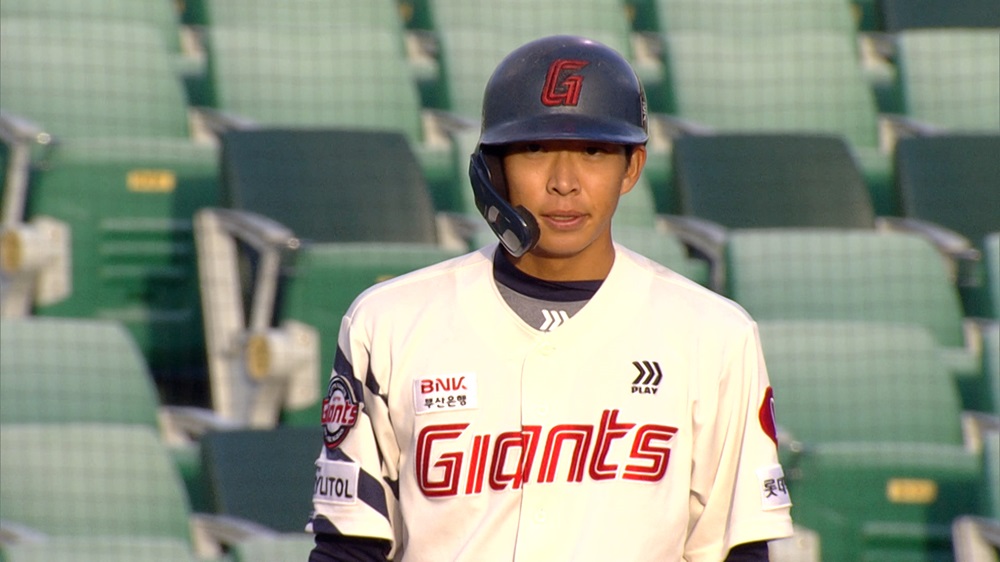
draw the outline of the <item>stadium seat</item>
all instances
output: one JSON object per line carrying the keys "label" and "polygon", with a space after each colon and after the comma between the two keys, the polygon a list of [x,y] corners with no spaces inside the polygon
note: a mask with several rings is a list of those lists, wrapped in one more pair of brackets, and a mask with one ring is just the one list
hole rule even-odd
{"label": "stadium seat", "polygon": [[223,429],[228,425],[204,408],[162,405],[145,359],[131,334],[118,322],[111,320],[76,318],[31,317],[0,319],[0,424],[48,424],[103,423],[144,426],[158,431],[183,477],[192,505],[200,509],[205,503],[197,438],[206,431]]}
{"label": "stadium seat", "polygon": [[5,0],[0,7],[0,16],[6,18],[25,18],[52,19],[70,22],[75,21],[143,23],[157,31],[165,47],[173,53],[180,54],[182,50],[180,24],[179,18],[173,4],[168,0],[157,0],[141,3],[128,0],[92,0],[85,2],[73,0]]}
{"label": "stadium seat", "polygon": [[678,31],[663,34],[671,101],[667,123],[681,132],[748,133],[787,132],[839,135],[846,141],[864,173],[876,214],[891,214],[897,205],[891,198],[891,160],[882,149],[876,100],[862,70],[855,41],[844,33],[827,31],[801,31],[748,35],[736,35],[695,31]]}
{"label": "stadium seat", "polygon": [[680,200],[677,206],[683,214],[714,222],[728,228],[814,227],[875,228],[875,215],[863,177],[845,142],[838,136],[798,134],[748,134],[693,135],[677,139],[673,147],[674,191]]}
{"label": "stadium seat", "polygon": [[157,429],[159,401],[144,359],[131,336],[117,322],[104,320],[42,317],[0,319],[0,424],[31,423],[65,424],[98,422],[139,425]]}
{"label": "stadium seat", "polygon": [[[5,134],[9,152],[26,156],[9,162],[17,167],[20,181],[4,184],[3,272],[16,290],[4,293],[4,315],[33,314],[56,316],[101,317],[122,321],[130,328],[160,381],[197,380],[204,375],[200,316],[194,273],[191,216],[198,207],[215,203],[217,195],[217,151],[213,146],[196,142],[188,120],[188,107],[181,81],[156,30],[136,23],[5,18],[0,34],[0,97],[3,101],[3,129],[30,129],[21,143]],[[57,268],[63,290],[50,298],[38,298],[33,265],[51,259],[63,265]]]}
{"label": "stadium seat", "polygon": [[[985,322],[981,330],[981,334],[983,349],[983,371],[986,378],[989,400],[993,405],[992,412],[1000,416],[1000,321]],[[996,502],[995,516],[1000,517],[1000,501]],[[998,488],[1000,488],[1000,480],[998,480]]]}
{"label": "stadium seat", "polygon": [[686,242],[709,260],[712,271],[712,286],[720,290],[724,275],[722,252],[727,229],[805,227],[874,229],[876,219],[865,180],[846,143],[839,136],[799,133],[722,133],[678,137],[672,147],[673,182],[669,191],[676,200],[670,206],[678,210],[678,215],[667,215],[668,222]]}
{"label": "stadium seat", "polygon": [[223,129],[249,126],[299,128],[336,127],[403,132],[417,153],[429,185],[436,191],[451,189],[454,183],[454,149],[446,126],[423,109],[418,82],[402,47],[399,30],[353,26],[314,32],[270,26],[219,26],[207,29],[206,48],[209,59],[209,104],[218,112],[213,116]]}
{"label": "stadium seat", "polygon": [[167,538],[129,537],[52,537],[36,542],[26,542],[14,544],[0,544],[0,558],[6,562],[50,562],[62,560],[72,560],[76,562],[204,562],[205,559],[195,557],[189,546],[183,541]]}
{"label": "stadium seat", "polygon": [[862,26],[871,25],[873,8],[853,1],[835,0],[706,0],[645,0],[654,2],[658,24],[656,31],[662,35],[680,32],[702,32],[729,35],[764,35],[793,32],[817,32],[838,34],[855,47],[855,58],[860,64],[866,82],[873,91],[878,108],[898,109],[897,93],[894,84],[894,67],[879,50],[873,34],[861,31]]}
{"label": "stadium seat", "polygon": [[983,261],[985,273],[986,298],[987,304],[985,308],[987,317],[1000,320],[1000,232],[995,232],[986,236],[983,242]]}
{"label": "stadium seat", "polygon": [[983,402],[983,380],[980,357],[973,344],[967,341],[960,300],[944,261],[930,242],[916,234],[868,230],[810,229],[768,229],[730,230],[726,244],[726,278],[725,293],[743,306],[758,320],[791,319],[814,319],[880,321],[922,326],[933,335],[961,393],[964,409],[977,410],[989,408]]}
{"label": "stadium seat", "polygon": [[662,33],[672,33],[678,31],[700,31],[727,34],[751,34],[796,31],[834,31],[853,35],[858,28],[849,3],[841,0],[648,0],[652,2],[657,16],[657,29]]}
{"label": "stadium seat", "polygon": [[1000,132],[994,134],[958,133],[902,138],[896,144],[894,154],[894,171],[896,188],[902,205],[901,219],[890,221],[894,226],[919,232],[933,241],[940,251],[954,261],[957,281],[967,316],[990,316],[988,288],[984,282],[984,264],[981,260],[981,243],[989,233],[1000,231],[1000,191],[997,187],[997,179],[1000,175]]}
{"label": "stadium seat", "polygon": [[957,28],[1000,28],[1000,14],[995,3],[990,0],[878,0],[884,30],[893,33],[910,29]]}
{"label": "stadium seat", "polygon": [[319,418],[319,395],[325,384],[343,313],[359,293],[378,281],[466,252],[468,245],[444,225],[452,224],[435,213],[418,161],[402,133],[338,129],[261,129],[253,131],[232,131],[223,136],[222,165],[226,207],[200,212],[196,220],[200,281],[205,312],[214,409],[225,418],[256,427],[274,427],[283,412],[311,425]]}
{"label": "stadium seat", "polygon": [[201,449],[208,489],[212,500],[211,511],[216,514],[234,516],[258,523],[281,533],[303,533],[312,507],[311,501],[315,475],[313,464],[322,449],[322,431],[318,422],[302,427],[283,427],[267,430],[241,430],[210,432],[203,437]]}
{"label": "stadium seat", "polygon": [[997,187],[997,180],[1000,176],[1000,132],[993,134],[950,134],[900,139],[895,148],[895,178],[904,217],[926,221],[948,229],[964,237],[975,246],[990,233],[1000,231],[1000,191]]}
{"label": "stadium seat", "polygon": [[304,560],[308,560],[309,555],[315,545],[315,536],[310,533],[289,533],[271,537],[251,537],[233,546],[232,553],[234,562],[264,562]]}
{"label": "stadium seat", "polygon": [[[899,85],[903,102],[903,113],[918,130],[922,127],[937,130],[1000,133],[1000,31],[996,29],[918,29],[904,30],[894,34]],[[994,13],[999,12],[993,4],[990,8]]]}
{"label": "stadium seat", "polygon": [[[129,540],[138,539],[150,545],[149,555],[177,550],[170,543],[182,544],[200,560],[228,560],[222,555],[227,546],[253,533],[267,535],[267,529],[238,518],[223,519],[193,511],[180,478],[155,430],[141,425],[96,423],[56,424],[0,424],[0,517],[6,542],[44,542],[50,538],[58,540],[48,544],[59,550],[80,547],[83,554],[98,556],[101,549],[110,549],[109,555],[130,549]],[[136,559],[143,555],[137,550]]]}
{"label": "stadium seat", "polygon": [[[185,94],[160,34],[147,24],[123,21],[81,21],[19,17],[5,17],[0,36],[3,48],[0,52],[0,63],[6,78],[0,86],[5,110],[37,122],[54,136],[70,138],[100,138],[119,136],[188,139],[190,132]],[[105,72],[92,72],[99,65]]]}
{"label": "stadium seat", "polygon": [[181,480],[154,429],[138,425],[78,424],[3,424],[0,429],[0,518],[25,525],[52,536],[91,537],[105,536],[171,538],[193,545],[189,523],[190,507]]}
{"label": "stadium seat", "polygon": [[249,27],[264,26],[281,28],[332,27],[347,29],[354,27],[371,28],[383,28],[401,33],[402,22],[397,3],[392,0],[363,0],[332,2],[321,0],[287,0],[280,2],[265,0],[191,0],[188,19],[200,25],[226,27]]}
{"label": "stadium seat", "polygon": [[950,524],[957,515],[984,510],[983,451],[964,444],[959,398],[946,368],[940,361],[936,342],[924,328],[914,325],[870,322],[798,320],[793,321],[764,320],[759,323],[762,345],[775,395],[776,420],[790,437],[782,446],[792,451],[782,460],[794,503],[793,516],[797,523],[819,532],[823,560],[946,560],[951,551]]}

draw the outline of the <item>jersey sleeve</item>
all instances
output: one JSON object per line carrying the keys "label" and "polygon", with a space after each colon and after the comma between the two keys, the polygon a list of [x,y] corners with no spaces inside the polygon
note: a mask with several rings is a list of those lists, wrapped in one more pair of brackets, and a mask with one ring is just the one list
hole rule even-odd
{"label": "jersey sleeve", "polygon": [[774,393],[771,389],[755,323],[749,321],[741,334],[725,346],[721,371],[717,376],[705,376],[700,383],[698,401],[693,413],[695,432],[691,485],[689,534],[685,551],[685,561],[720,560],[736,545],[791,536],[793,532],[790,515],[791,501],[777,454],[777,441],[774,418]]}
{"label": "jersey sleeve", "polygon": [[365,326],[356,324],[349,316],[344,318],[338,338],[338,346],[326,394],[322,402],[323,447],[315,463],[316,476],[313,494],[313,512],[306,530],[319,534],[364,537],[387,540],[393,544],[393,555],[400,542],[394,529],[398,529],[398,450],[389,417],[383,386],[373,373],[371,366],[370,337]]}

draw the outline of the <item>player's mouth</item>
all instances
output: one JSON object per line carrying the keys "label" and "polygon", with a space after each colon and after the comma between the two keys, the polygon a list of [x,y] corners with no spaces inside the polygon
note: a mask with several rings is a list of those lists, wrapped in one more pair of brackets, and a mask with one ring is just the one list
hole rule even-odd
{"label": "player's mouth", "polygon": [[586,215],[582,213],[570,211],[563,212],[558,210],[557,212],[546,213],[542,215],[543,220],[552,228],[556,230],[572,230],[580,227],[586,219]]}

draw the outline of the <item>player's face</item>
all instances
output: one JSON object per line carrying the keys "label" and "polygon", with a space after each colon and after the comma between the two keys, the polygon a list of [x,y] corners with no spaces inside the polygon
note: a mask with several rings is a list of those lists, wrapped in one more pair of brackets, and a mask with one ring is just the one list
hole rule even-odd
{"label": "player's face", "polygon": [[645,147],[634,147],[630,153],[621,145],[587,141],[536,141],[511,145],[505,155],[504,168],[510,203],[526,207],[538,220],[541,235],[537,247],[515,262],[520,269],[537,277],[553,280],[579,280],[603,278],[610,270],[614,257],[611,235],[611,221],[620,197],[632,189],[639,177],[646,156]]}

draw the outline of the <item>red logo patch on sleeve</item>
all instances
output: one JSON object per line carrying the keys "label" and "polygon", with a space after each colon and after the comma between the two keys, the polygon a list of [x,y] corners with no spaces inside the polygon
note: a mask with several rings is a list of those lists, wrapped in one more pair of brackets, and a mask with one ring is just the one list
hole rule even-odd
{"label": "red logo patch on sleeve", "polygon": [[778,442],[777,437],[774,409],[774,399],[773,390],[770,386],[766,389],[763,400],[758,412],[758,416],[762,429],[775,444],[777,446]]}

